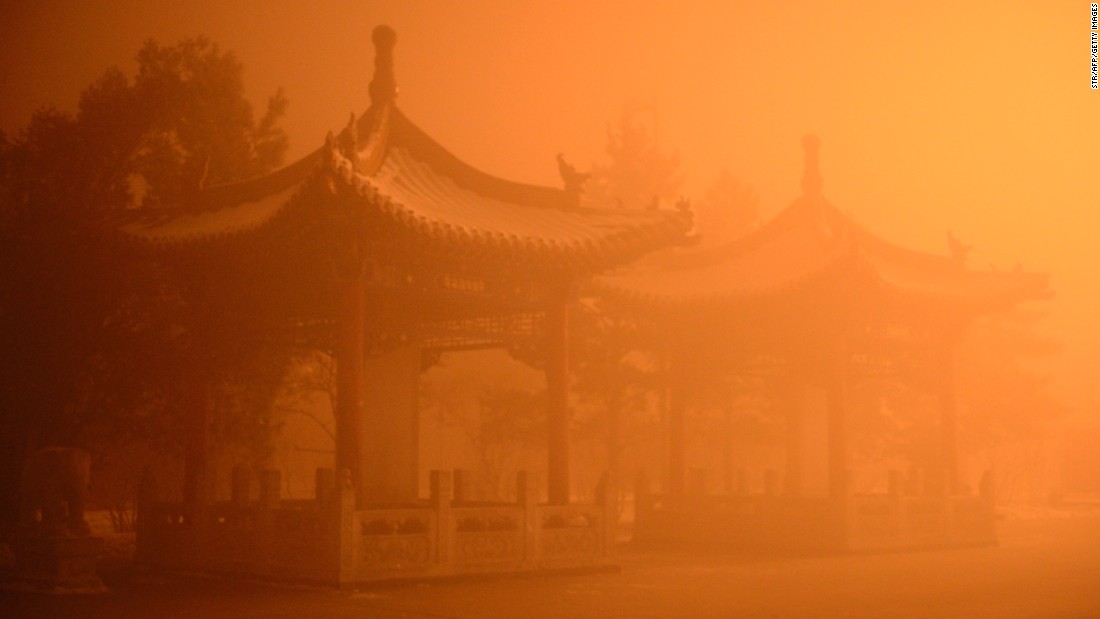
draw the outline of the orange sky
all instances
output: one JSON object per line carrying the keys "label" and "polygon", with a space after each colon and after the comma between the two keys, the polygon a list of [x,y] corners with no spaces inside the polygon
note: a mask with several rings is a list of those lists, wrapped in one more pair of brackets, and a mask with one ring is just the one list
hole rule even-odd
{"label": "orange sky", "polygon": [[732,2],[462,1],[234,2],[231,7],[198,8],[182,0],[43,1],[7,7],[0,29],[0,130],[16,131],[41,104],[73,108],[80,90],[112,64],[131,71],[140,43],[150,37],[167,44],[200,32],[235,51],[246,67],[246,82],[257,105],[279,85],[292,102],[285,124],[292,138],[291,156],[303,155],[366,106],[372,54],[369,32],[381,22],[398,30],[396,60],[401,106],[410,117],[462,158],[497,176],[557,185],[556,152],[583,168],[602,157],[605,126],[628,100],[655,108],[661,144],[681,155],[689,197],[700,194],[724,166],[757,189],[765,216],[774,213],[797,195],[801,161],[798,137],[810,130],[821,136],[825,193],[839,206],[874,231],[904,245],[945,254],[945,231],[975,245],[970,266],[1049,270],[1056,293],[1045,329],[1066,346],[1053,368],[1057,390],[1077,411],[1100,411],[1100,294],[1095,275],[1100,263],[1096,163],[1100,149],[1100,91],[1089,90],[1088,3],[1083,1],[1015,2]]}

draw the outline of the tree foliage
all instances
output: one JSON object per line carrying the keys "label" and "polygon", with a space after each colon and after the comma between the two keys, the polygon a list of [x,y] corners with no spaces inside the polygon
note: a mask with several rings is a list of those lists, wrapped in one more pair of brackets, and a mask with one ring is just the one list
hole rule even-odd
{"label": "tree foliage", "polygon": [[739,181],[728,168],[724,168],[711,186],[706,191],[702,199],[694,202],[693,207],[696,229],[700,234],[701,243],[708,246],[721,245],[745,235],[752,231],[758,223],[758,199],[754,190],[747,184]]}
{"label": "tree foliage", "polygon": [[[134,164],[149,186],[145,200],[155,205],[172,205],[202,187],[255,176],[280,164],[287,146],[287,138],[277,123],[286,111],[287,101],[280,90],[270,97],[264,114],[256,122],[250,103],[244,98],[241,65],[232,54],[223,52],[206,38],[186,40],[175,46],[162,47],[153,42],[147,43],[138,54],[140,68],[130,90],[138,103],[135,110],[145,127],[134,155]],[[110,96],[111,89],[103,89]]]}
{"label": "tree foliage", "polygon": [[[184,205],[199,187],[260,174],[279,164],[288,142],[278,123],[287,106],[281,92],[272,96],[258,122],[243,94],[241,63],[209,41],[198,37],[167,47],[149,41],[138,54],[139,70],[133,81],[112,68],[83,92],[75,114],[44,108],[17,135],[0,139],[0,339],[5,352],[0,361],[0,421],[4,445],[0,479],[8,518],[20,463],[26,448],[49,444],[88,445],[93,441],[126,436],[173,436],[179,413],[183,392],[194,386],[179,380],[190,327],[205,308],[157,262],[125,253],[118,242],[117,219],[135,208]],[[250,400],[223,380],[220,389],[239,408]],[[221,365],[222,375],[233,372]]]}
{"label": "tree foliage", "polygon": [[608,125],[606,153],[609,159],[607,163],[594,165],[585,190],[585,201],[598,206],[617,205],[628,208],[644,208],[661,202],[670,203],[679,199],[684,177],[679,173],[679,159],[676,155],[665,153],[660,147],[655,137],[640,118],[642,110],[626,104],[617,122]]}

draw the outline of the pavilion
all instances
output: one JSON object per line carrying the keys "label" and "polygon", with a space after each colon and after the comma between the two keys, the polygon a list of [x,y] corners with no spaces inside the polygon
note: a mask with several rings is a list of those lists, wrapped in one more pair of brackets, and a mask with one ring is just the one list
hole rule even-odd
{"label": "pavilion", "polygon": [[[651,346],[667,369],[667,459],[663,492],[651,495],[646,482],[636,491],[636,540],[722,543],[753,550],[831,551],[978,544],[995,542],[990,481],[961,485],[956,440],[955,352],[969,322],[979,315],[1008,308],[1022,301],[1050,296],[1044,274],[969,270],[965,265],[966,248],[953,242],[950,257],[908,250],[873,235],[846,216],[824,197],[818,165],[818,139],[808,135],[803,142],[805,162],[801,196],[758,230],[738,240],[712,249],[677,249],[653,255],[637,265],[595,278],[591,289],[616,310],[650,323]],[[782,484],[774,470],[765,471],[759,494],[750,496],[746,479],[727,470],[724,493],[709,494],[687,449],[685,400],[698,376],[716,372],[725,376],[766,376],[782,391],[786,457]],[[904,489],[899,472],[890,472],[886,495],[854,495],[850,477],[849,411],[851,389],[858,381],[883,376],[899,379],[933,396],[938,408],[939,450]],[[968,496],[963,490],[980,484],[986,497]]]}
{"label": "pavilion", "polygon": [[[140,216],[123,227],[128,242],[200,285],[235,278],[301,278],[304,286],[279,299],[281,322],[272,329],[333,353],[337,361],[336,452],[334,469],[318,470],[316,498],[305,502],[280,499],[278,472],[263,472],[257,501],[247,473],[235,470],[229,502],[210,496],[206,455],[211,412],[208,403],[197,397],[188,442],[184,503],[167,503],[148,493],[142,502],[138,528],[138,556],[149,565],[338,583],[383,579],[593,566],[605,563],[614,534],[604,506],[571,502],[568,444],[568,309],[580,281],[682,239],[691,227],[690,215],[681,211],[599,210],[580,207],[581,176],[562,163],[563,188],[536,187],[492,177],[465,164],[411,122],[397,106],[393,65],[394,31],[382,25],[373,31],[376,56],[369,109],[321,147],[293,164],[258,179],[200,190],[191,204]],[[546,502],[533,480],[520,473],[515,504],[472,504],[455,495],[451,473],[432,471],[430,499],[419,497],[417,383],[420,372],[438,352],[502,346],[545,368],[549,398]]]}

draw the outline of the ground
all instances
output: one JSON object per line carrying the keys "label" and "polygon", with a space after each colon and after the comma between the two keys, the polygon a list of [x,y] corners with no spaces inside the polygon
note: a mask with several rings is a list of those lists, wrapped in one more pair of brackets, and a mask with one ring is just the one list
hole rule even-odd
{"label": "ground", "polygon": [[1055,517],[1043,516],[1001,521],[999,547],[909,553],[787,559],[744,558],[713,551],[705,553],[622,546],[617,557],[622,571],[614,573],[374,587],[348,591],[154,575],[119,566],[105,570],[109,591],[105,594],[56,596],[0,591],[0,617],[334,617],[490,617],[571,618],[651,617],[732,618],[872,617],[877,619],[943,617],[1100,618],[1100,516]]}

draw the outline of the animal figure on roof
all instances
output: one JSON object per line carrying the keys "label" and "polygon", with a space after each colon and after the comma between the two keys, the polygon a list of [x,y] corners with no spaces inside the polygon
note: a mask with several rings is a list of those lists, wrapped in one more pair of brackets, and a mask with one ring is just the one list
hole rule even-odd
{"label": "animal figure on roof", "polygon": [[565,161],[563,154],[558,153],[557,158],[559,173],[563,181],[564,191],[572,197],[578,200],[582,191],[584,183],[589,179],[590,173],[579,173],[574,166]]}

